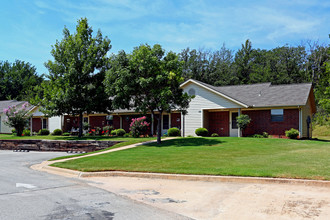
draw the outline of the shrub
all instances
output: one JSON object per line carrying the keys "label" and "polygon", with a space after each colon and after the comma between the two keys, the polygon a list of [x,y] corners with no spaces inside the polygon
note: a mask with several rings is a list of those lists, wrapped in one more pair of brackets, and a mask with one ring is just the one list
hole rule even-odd
{"label": "shrub", "polygon": [[263,132],[262,135],[264,138],[268,138],[269,136],[270,135],[266,132]]}
{"label": "shrub", "polygon": [[70,136],[70,134],[71,133],[66,132],[62,133],[62,136]]}
{"label": "shrub", "polygon": [[17,133],[16,129],[13,129],[11,130],[12,134],[17,134]]}
{"label": "shrub", "polygon": [[49,135],[50,133],[48,129],[41,129],[40,131],[39,129],[38,135]]}
{"label": "shrub", "polygon": [[210,136],[213,137],[219,137],[219,134],[215,133],[214,133]]}
{"label": "shrub", "polygon": [[25,129],[24,131],[23,129],[23,134],[21,135],[26,136],[30,136],[31,134],[30,130],[29,129]]}
{"label": "shrub", "polygon": [[133,118],[131,123],[130,125],[130,129],[132,136],[136,138],[140,136],[141,135],[146,135],[147,129],[149,127],[150,123],[147,122],[145,116],[138,118]]}
{"label": "shrub", "polygon": [[101,130],[103,130],[99,127],[95,127],[95,135],[101,135]]}
{"label": "shrub", "polygon": [[57,135],[58,136],[62,135],[62,130],[60,129],[55,129],[52,134],[53,135]]}
{"label": "shrub", "polygon": [[113,131],[113,127],[111,126],[104,126],[103,129],[102,134],[104,135],[108,135],[106,136],[110,135],[111,131],[112,129]]}
{"label": "shrub", "polygon": [[299,135],[299,131],[297,129],[291,128],[290,130],[286,130],[285,133],[285,135],[291,139],[297,139],[297,138]]}
{"label": "shrub", "polygon": [[130,137],[130,133],[125,133],[123,137]]}
{"label": "shrub", "polygon": [[181,134],[180,130],[178,128],[174,127],[169,129],[168,130],[168,136],[180,136]]}
{"label": "shrub", "polygon": [[112,135],[116,136],[117,134],[117,130],[113,130],[111,131],[111,135]]}
{"label": "shrub", "polygon": [[17,136],[21,136],[24,129],[24,127],[28,126],[29,122],[29,119],[31,115],[31,113],[29,113],[28,103],[26,102],[21,106],[23,107],[10,106],[9,105],[7,109],[6,107],[3,111],[6,116],[4,123],[10,127],[11,127],[15,128]]}
{"label": "shrub", "polygon": [[83,122],[83,130],[89,130],[90,126],[91,125],[87,122]]}
{"label": "shrub", "polygon": [[237,126],[243,131],[247,126],[250,122],[251,120],[249,116],[244,114],[239,115],[237,118],[236,116],[237,122]]}
{"label": "shrub", "polygon": [[116,131],[116,135],[121,137],[125,135],[126,133],[127,132],[123,129],[117,129]]}
{"label": "shrub", "polygon": [[196,135],[199,136],[203,136],[204,137],[208,135],[208,130],[205,128],[199,128],[195,130]]}
{"label": "shrub", "polygon": [[263,135],[259,134],[255,134],[250,137],[254,138],[264,138]]}

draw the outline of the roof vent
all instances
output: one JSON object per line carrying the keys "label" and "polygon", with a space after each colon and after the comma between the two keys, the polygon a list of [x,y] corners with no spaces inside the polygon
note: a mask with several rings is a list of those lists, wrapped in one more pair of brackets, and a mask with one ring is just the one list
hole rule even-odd
{"label": "roof vent", "polygon": [[260,97],[262,95],[260,90],[258,97],[259,96]]}

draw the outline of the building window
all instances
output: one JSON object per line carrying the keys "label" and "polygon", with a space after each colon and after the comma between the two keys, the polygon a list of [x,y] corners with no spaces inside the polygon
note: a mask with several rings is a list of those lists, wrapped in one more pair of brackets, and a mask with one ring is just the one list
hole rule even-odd
{"label": "building window", "polygon": [[169,115],[163,115],[163,129],[169,129]]}
{"label": "building window", "polygon": [[47,119],[42,119],[42,129],[47,129],[48,126],[47,123],[48,122]]}
{"label": "building window", "polygon": [[238,129],[237,120],[236,118],[238,117],[238,113],[236,112],[232,112],[232,129]]}
{"label": "building window", "polygon": [[84,117],[83,120],[84,123],[88,123],[88,117]]}
{"label": "building window", "polygon": [[271,109],[271,121],[274,122],[282,122],[284,119],[284,113],[283,109]]}

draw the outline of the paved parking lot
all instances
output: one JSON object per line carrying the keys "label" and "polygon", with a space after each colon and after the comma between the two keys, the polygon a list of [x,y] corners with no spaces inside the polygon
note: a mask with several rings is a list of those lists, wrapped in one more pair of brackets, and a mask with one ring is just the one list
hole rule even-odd
{"label": "paved parking lot", "polygon": [[96,187],[87,184],[86,180],[65,177],[51,174],[30,169],[31,165],[59,156],[66,155],[66,153],[52,152],[22,152],[0,151],[0,220],[41,219],[124,219],[189,219],[180,215],[123,197]]}

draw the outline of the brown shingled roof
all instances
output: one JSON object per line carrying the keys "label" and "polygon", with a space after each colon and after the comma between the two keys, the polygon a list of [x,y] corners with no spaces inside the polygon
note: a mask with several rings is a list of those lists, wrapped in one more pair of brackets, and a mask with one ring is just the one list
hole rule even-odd
{"label": "brown shingled roof", "polygon": [[270,83],[264,83],[244,85],[221,86],[219,87],[213,86],[196,80],[192,80],[209,88],[227,96],[231,98],[247,105],[250,107],[264,107],[287,106],[291,106],[306,105],[307,100],[312,87],[312,83],[291,84],[273,85]]}

